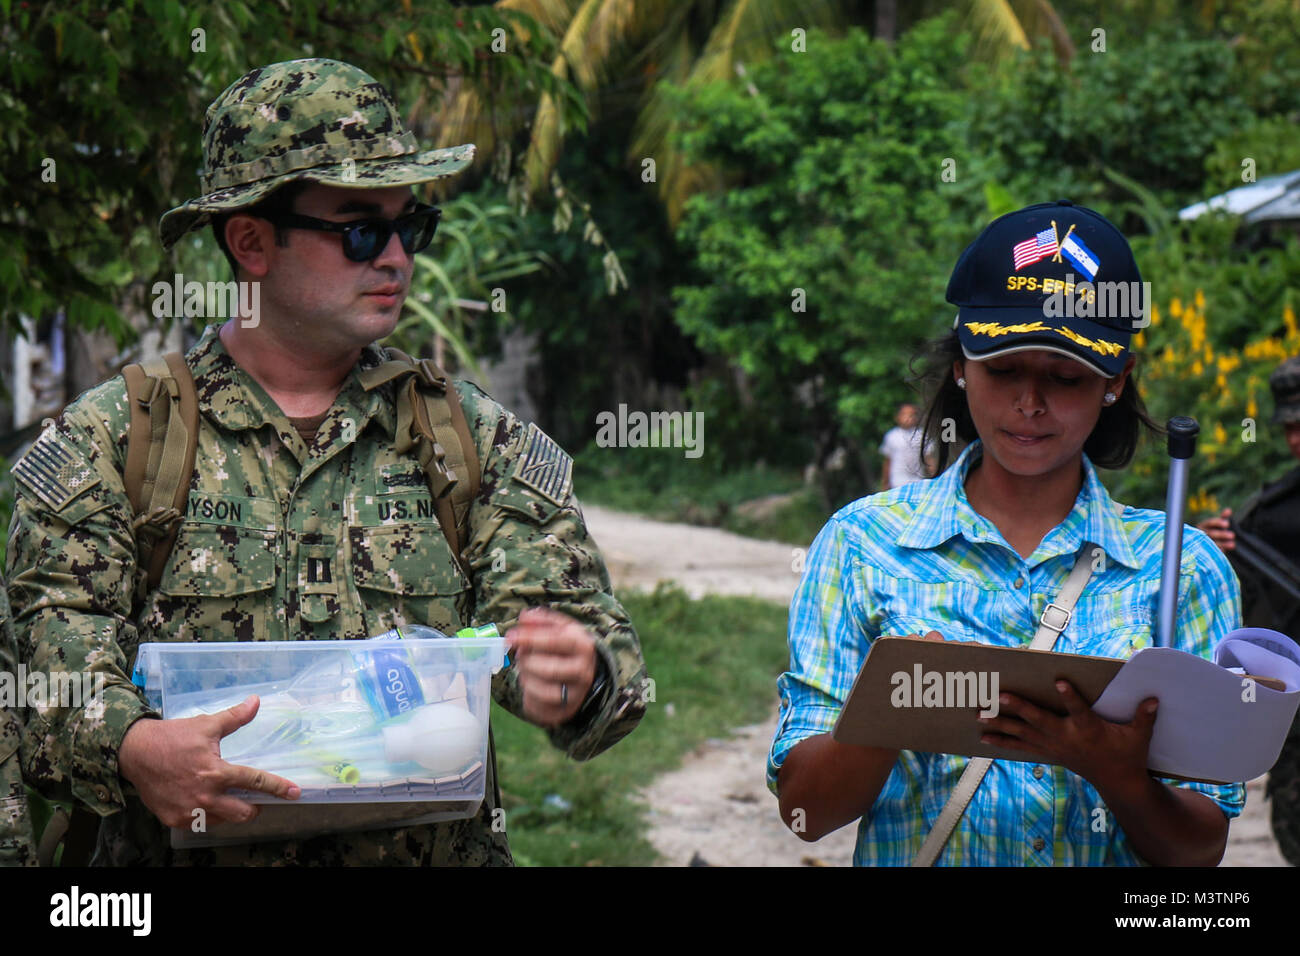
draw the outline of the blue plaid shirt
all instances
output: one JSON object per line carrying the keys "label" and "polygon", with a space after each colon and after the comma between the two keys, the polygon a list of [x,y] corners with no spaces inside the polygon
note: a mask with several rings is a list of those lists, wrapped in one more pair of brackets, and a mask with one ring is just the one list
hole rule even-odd
{"label": "blue plaid shirt", "polygon": [[[1047,602],[1058,595],[1085,540],[1105,550],[1103,566],[1094,572],[1054,650],[1124,659],[1151,642],[1157,619],[1165,513],[1115,504],[1084,455],[1084,480],[1073,510],[1025,560],[1008,544],[994,525],[971,508],[963,487],[968,468],[982,453],[976,440],[942,475],[859,500],[838,511],[815,539],[789,613],[790,666],[777,682],[783,706],[767,766],[768,786],[776,794],[778,772],[790,748],[807,737],[831,731],[875,638],[939,631],[945,638],[1006,646],[1028,646]],[[938,859],[937,865],[1139,865],[1143,863],[1091,784],[1062,766],[995,760]],[[909,865],[969,761],[963,756],[902,751],[872,808],[860,821],[854,865]],[[1219,549],[1199,530],[1185,526],[1178,602],[1177,647],[1210,658],[1214,645],[1242,622],[1237,580]],[[1244,786],[1166,781],[1208,795],[1230,819],[1244,808]]]}

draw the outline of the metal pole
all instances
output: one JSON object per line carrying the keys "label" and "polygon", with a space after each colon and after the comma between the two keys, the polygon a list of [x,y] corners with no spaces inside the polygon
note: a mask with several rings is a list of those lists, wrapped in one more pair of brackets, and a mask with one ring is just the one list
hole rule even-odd
{"label": "metal pole", "polygon": [[1156,646],[1174,647],[1177,591],[1181,558],[1184,516],[1188,479],[1189,461],[1194,454],[1199,427],[1195,419],[1177,415],[1167,422],[1168,450],[1171,462],[1166,501],[1166,520]]}

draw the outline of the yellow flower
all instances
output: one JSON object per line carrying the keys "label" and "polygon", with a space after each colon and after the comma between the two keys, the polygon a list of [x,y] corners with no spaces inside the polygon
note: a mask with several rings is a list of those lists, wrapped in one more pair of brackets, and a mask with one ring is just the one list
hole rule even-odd
{"label": "yellow flower", "polygon": [[1193,376],[1200,376],[1203,371],[1203,367],[1202,363],[1199,359],[1193,364],[1191,372]]}
{"label": "yellow flower", "polygon": [[1197,309],[1204,310],[1205,304],[1205,298],[1202,290],[1198,288],[1195,294],[1195,302]]}
{"label": "yellow flower", "polygon": [[1249,398],[1246,408],[1246,417],[1253,419],[1257,418],[1258,411],[1255,397],[1253,393],[1252,393]]}
{"label": "yellow flower", "polygon": [[1183,307],[1179,298],[1173,298],[1170,303],[1169,310],[1171,315],[1175,317],[1180,317],[1183,311]]}
{"label": "yellow flower", "polygon": [[1150,324],[1153,326],[1159,322],[1159,311],[1156,304],[1152,302],[1150,310]]}
{"label": "yellow flower", "polygon": [[1221,422],[1216,422],[1213,431],[1215,442],[1221,445],[1226,444],[1227,440],[1227,434]]}
{"label": "yellow flower", "polygon": [[1288,337],[1295,337],[1300,334],[1300,330],[1297,329],[1297,324],[1294,311],[1288,303],[1283,310],[1283,318],[1286,328]]}

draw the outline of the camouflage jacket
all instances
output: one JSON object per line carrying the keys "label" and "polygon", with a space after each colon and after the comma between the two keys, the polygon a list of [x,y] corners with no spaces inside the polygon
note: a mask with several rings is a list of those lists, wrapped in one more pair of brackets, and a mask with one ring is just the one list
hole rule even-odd
{"label": "camouflage jacket", "polygon": [[[490,827],[497,800],[496,767],[489,767],[486,798],[476,818],[448,823],[290,841],[183,851],[170,849],[167,832],[118,776],[117,751],[130,724],[153,713],[129,678],[140,642],[361,639],[405,623],[422,623],[449,632],[465,624],[496,623],[504,633],[526,606],[543,604],[578,619],[600,638],[596,647],[612,678],[602,707],[583,725],[548,730],[553,743],[575,759],[589,759],[628,733],[643,715],[645,671],[639,643],[583,521],[564,452],[470,384],[456,383],[482,464],[481,492],[471,505],[465,578],[440,530],[419,462],[393,452],[396,415],[391,384],[366,393],[357,373],[384,360],[378,346],[366,347],[308,448],[276,403],[231,359],[212,326],[186,357],[196,380],[201,426],[187,512],[160,584],[139,606],[132,603],[139,575],[129,502],[122,483],[129,417],[123,380],[118,376],[78,397],[15,468],[16,498],[8,545],[9,584],[21,654],[29,670],[103,672],[106,685],[99,708],[32,707],[24,735],[23,764],[31,782],[53,795],[67,791],[104,817],[95,861],[116,864],[303,863],[478,864],[511,862],[505,834]],[[522,713],[514,667],[495,675],[492,697],[513,714]],[[523,473],[538,447],[549,447],[562,480],[538,484]]]}
{"label": "camouflage jacket", "polygon": [[[13,707],[7,699],[8,689],[0,689],[0,866],[35,866],[37,862],[36,848],[19,761],[19,749],[22,725],[17,704],[15,679]],[[16,653],[13,645],[8,602],[4,588],[0,585],[0,675],[16,675]]]}

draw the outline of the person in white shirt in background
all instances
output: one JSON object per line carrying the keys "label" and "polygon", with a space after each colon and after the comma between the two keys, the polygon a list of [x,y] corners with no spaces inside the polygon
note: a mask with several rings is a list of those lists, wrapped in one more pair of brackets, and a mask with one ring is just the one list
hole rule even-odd
{"label": "person in white shirt in background", "polygon": [[884,458],[881,491],[886,491],[912,481],[927,478],[932,467],[928,454],[923,466],[921,452],[922,431],[919,427],[920,415],[919,409],[914,403],[901,403],[897,411],[896,418],[897,427],[890,429],[884,436],[880,450]]}

